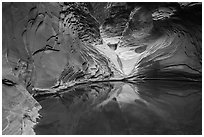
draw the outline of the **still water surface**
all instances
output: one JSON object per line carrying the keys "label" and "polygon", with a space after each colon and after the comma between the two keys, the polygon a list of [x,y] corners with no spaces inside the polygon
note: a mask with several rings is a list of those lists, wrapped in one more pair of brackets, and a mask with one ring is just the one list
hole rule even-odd
{"label": "still water surface", "polygon": [[79,135],[88,134],[140,134],[138,135],[149,134],[201,134],[202,126],[202,87],[201,83],[156,81],[149,81],[147,82],[127,83],[119,82],[107,83],[87,84],[75,87],[57,96],[51,97],[44,99],[38,99],[43,108],[39,111],[42,117],[39,121],[39,123],[35,128],[36,134],[61,134],[59,135],[68,134],[81,134]]}

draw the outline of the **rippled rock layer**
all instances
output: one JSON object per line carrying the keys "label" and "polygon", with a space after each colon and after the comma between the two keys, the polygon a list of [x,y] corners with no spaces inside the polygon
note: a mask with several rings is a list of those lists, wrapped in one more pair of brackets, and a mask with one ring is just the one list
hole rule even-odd
{"label": "rippled rock layer", "polygon": [[[132,77],[136,79],[138,75],[143,78],[157,78],[164,77],[167,73],[169,78],[180,77],[194,80],[198,80],[201,76],[202,71],[201,66],[202,62],[201,37],[201,25],[199,18],[201,18],[200,4],[190,4],[178,7],[180,5],[168,3],[160,4],[128,3],[98,3],[26,3],[5,3],[3,9],[4,12],[3,17],[3,56],[5,56],[14,69],[13,71],[18,71],[18,62],[25,64],[24,77],[21,78],[27,83],[31,82],[30,86],[37,88],[49,88],[56,84],[67,84],[93,80],[114,79]],[[100,17],[99,8],[105,16]],[[164,11],[169,12],[168,17]],[[196,12],[196,14],[190,12],[190,10]],[[163,19],[159,17],[163,15]]]}
{"label": "rippled rock layer", "polygon": [[[6,132],[6,128],[12,120],[7,117],[13,116],[13,108],[4,108],[10,102],[6,98],[15,98],[19,93],[19,96],[27,95],[34,101],[29,109],[34,113],[36,103],[32,97],[37,98],[51,96],[65,91],[70,88],[88,83],[90,84],[103,82],[118,81],[132,81],[161,80],[201,82],[202,76],[202,3],[148,3],[104,2],[100,3],[94,2],[54,2],[49,3],[3,3],[2,18],[2,45],[3,101],[3,113],[5,112],[3,119],[4,134],[19,134],[24,133],[19,130],[15,132]],[[16,109],[21,107],[19,110],[17,121],[22,121],[24,113],[24,108],[28,110],[27,106],[22,106],[24,97],[18,99],[14,104],[21,104]],[[104,94],[110,90],[104,89]],[[102,85],[97,88],[103,88]],[[18,115],[15,112],[14,117]],[[17,93],[12,92],[17,91]]]}

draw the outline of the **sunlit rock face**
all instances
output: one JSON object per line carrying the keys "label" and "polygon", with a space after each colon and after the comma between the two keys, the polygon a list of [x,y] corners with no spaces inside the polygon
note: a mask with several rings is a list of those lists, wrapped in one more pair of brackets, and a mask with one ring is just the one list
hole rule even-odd
{"label": "sunlit rock face", "polygon": [[[135,4],[135,6],[131,7],[128,13],[128,6],[131,4],[126,4],[114,6],[109,6],[111,17],[108,18],[102,26],[102,36],[104,40],[108,43],[118,45],[114,49],[117,56],[120,58],[121,66],[123,66],[121,69],[125,75],[130,76],[141,74],[143,78],[144,77],[163,77],[162,73],[173,73],[186,73],[182,75],[194,74],[198,76],[201,75],[202,54],[201,51],[201,13],[198,12],[201,11],[201,4],[190,4],[181,8],[179,4],[173,3],[168,4],[162,3],[160,4]],[[114,21],[118,19],[121,22]],[[111,18],[113,21],[108,22]],[[196,15],[193,13],[198,13]],[[197,18],[194,20],[193,18]],[[123,14],[121,13],[126,12]]]}
{"label": "sunlit rock face", "polygon": [[[6,105],[12,99],[16,97],[11,95],[16,90],[19,95],[26,93],[26,97],[31,95],[37,99],[46,97],[87,83],[98,83],[97,86],[87,87],[89,92],[97,87],[105,90],[103,94],[112,91],[113,86],[105,85],[99,82],[123,81],[160,80],[173,80],[201,82],[202,72],[202,7],[202,3],[140,3],[118,2],[104,2],[100,3],[94,2],[53,2],[49,3],[45,3],[2,3],[2,62],[3,84],[3,113],[5,112],[3,128],[4,133],[9,135],[8,121],[8,116],[16,116],[16,109],[21,112],[16,119],[21,120],[25,109],[35,113],[34,107],[27,108],[27,106],[20,105],[14,110]],[[121,89],[129,95],[117,94],[118,102],[127,102],[131,104],[140,95],[135,95],[131,96],[135,90],[128,84],[123,83],[116,89]],[[153,111],[150,106],[154,108],[161,107],[154,104],[151,99],[148,108],[140,110],[143,112],[149,112]],[[93,104],[107,104],[108,101],[103,102],[104,98]],[[23,99],[27,100],[23,97],[14,102],[23,104]],[[125,114],[128,114],[129,109],[124,108]],[[82,127],[77,127],[77,129],[85,128],[81,119]],[[122,110],[125,103],[119,103]],[[20,130],[16,129],[15,133],[21,134]],[[83,88],[76,91],[88,91]],[[141,101],[137,107],[141,108]],[[81,130],[73,132],[79,134]],[[160,115],[164,121],[162,115],[167,113],[165,112]],[[127,133],[134,134],[132,130]],[[170,129],[168,123],[166,129]],[[143,103],[148,102],[143,99]],[[70,135],[73,129],[70,129]],[[173,132],[177,129],[171,129]],[[105,116],[101,115],[102,119]]]}
{"label": "sunlit rock face", "polygon": [[201,51],[201,4],[189,4],[185,6],[180,6],[179,4],[165,3],[152,4],[134,3],[12,3],[5,3],[3,7],[3,56],[6,56],[13,68],[19,67],[17,62],[24,62],[26,72],[22,78],[28,85],[29,81],[34,88],[49,88],[59,83],[74,83],[83,81],[124,78],[131,77],[154,78],[165,77],[168,73],[168,77],[176,77],[199,78],[201,75],[201,66],[202,62]]}

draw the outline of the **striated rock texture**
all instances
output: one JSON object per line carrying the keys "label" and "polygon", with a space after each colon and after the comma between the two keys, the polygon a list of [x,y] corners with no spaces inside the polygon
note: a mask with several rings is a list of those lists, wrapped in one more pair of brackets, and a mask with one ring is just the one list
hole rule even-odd
{"label": "striated rock texture", "polygon": [[37,118],[39,118],[39,116],[38,111],[42,108],[40,104],[35,100],[25,88],[25,87],[19,79],[18,80],[17,74],[14,74],[6,58],[4,57],[3,56],[2,65],[3,65],[2,86],[2,133],[3,135],[7,135],[18,134],[18,135],[23,134],[35,134],[34,130],[33,129],[37,122]]}
{"label": "striated rock texture", "polygon": [[[112,2],[108,3],[86,2],[54,2],[49,3],[3,3],[2,18],[2,41],[3,93],[7,97],[12,99],[18,94],[22,96],[28,92],[35,97],[44,94],[52,94],[63,90],[73,86],[85,83],[122,80],[129,80],[133,81],[138,80],[156,79],[196,81],[200,82],[202,77],[202,3],[144,3]],[[3,130],[5,134],[19,134],[24,133],[19,129],[12,133],[6,128],[9,122],[8,117],[16,117],[16,111],[13,116],[13,109],[9,108],[5,113],[3,123],[6,123]],[[24,114],[24,106],[16,110],[20,112],[17,118],[10,118],[21,120]],[[3,99],[3,108],[10,100]],[[23,104],[23,97],[15,103]],[[28,109],[33,110],[35,105]],[[37,102],[33,101],[32,105]]]}
{"label": "striated rock texture", "polygon": [[201,77],[201,66],[202,62],[201,45],[201,4],[197,3],[181,6],[177,3],[151,3],[147,4],[143,3],[5,3],[3,7],[3,53],[8,59],[14,71],[18,71],[18,62],[24,63],[25,67],[24,73],[21,77],[26,85],[30,84],[30,87],[41,88],[50,88],[54,85],[61,84],[69,85],[86,81],[105,80],[131,77],[136,78],[159,78],[167,76],[173,78],[178,77],[197,80]]}
{"label": "striated rock texture", "polygon": [[[119,5],[115,4],[108,7],[111,16],[107,18],[113,21],[103,23],[101,32],[104,41],[113,45],[116,44],[115,52],[121,61],[121,69],[126,76],[131,76],[142,75],[139,77],[159,78],[168,76],[173,78],[177,77],[181,77],[181,79],[189,78],[201,78],[202,54],[201,46],[202,42],[201,21],[201,4],[199,3],[190,4],[180,7],[180,5],[176,3],[162,3],[154,4],[136,3],[132,4],[124,3]],[[121,11],[125,12],[123,15]],[[114,20],[120,20],[120,22]],[[133,7],[128,7],[130,5]]]}

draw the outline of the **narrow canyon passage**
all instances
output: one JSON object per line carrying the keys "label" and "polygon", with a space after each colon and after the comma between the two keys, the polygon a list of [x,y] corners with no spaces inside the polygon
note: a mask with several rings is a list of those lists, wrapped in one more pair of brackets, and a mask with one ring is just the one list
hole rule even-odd
{"label": "narrow canyon passage", "polygon": [[39,2],[2,2],[2,130],[3,134],[138,134],[202,134],[202,38],[202,3],[196,2],[165,2],[161,3],[135,2]]}

